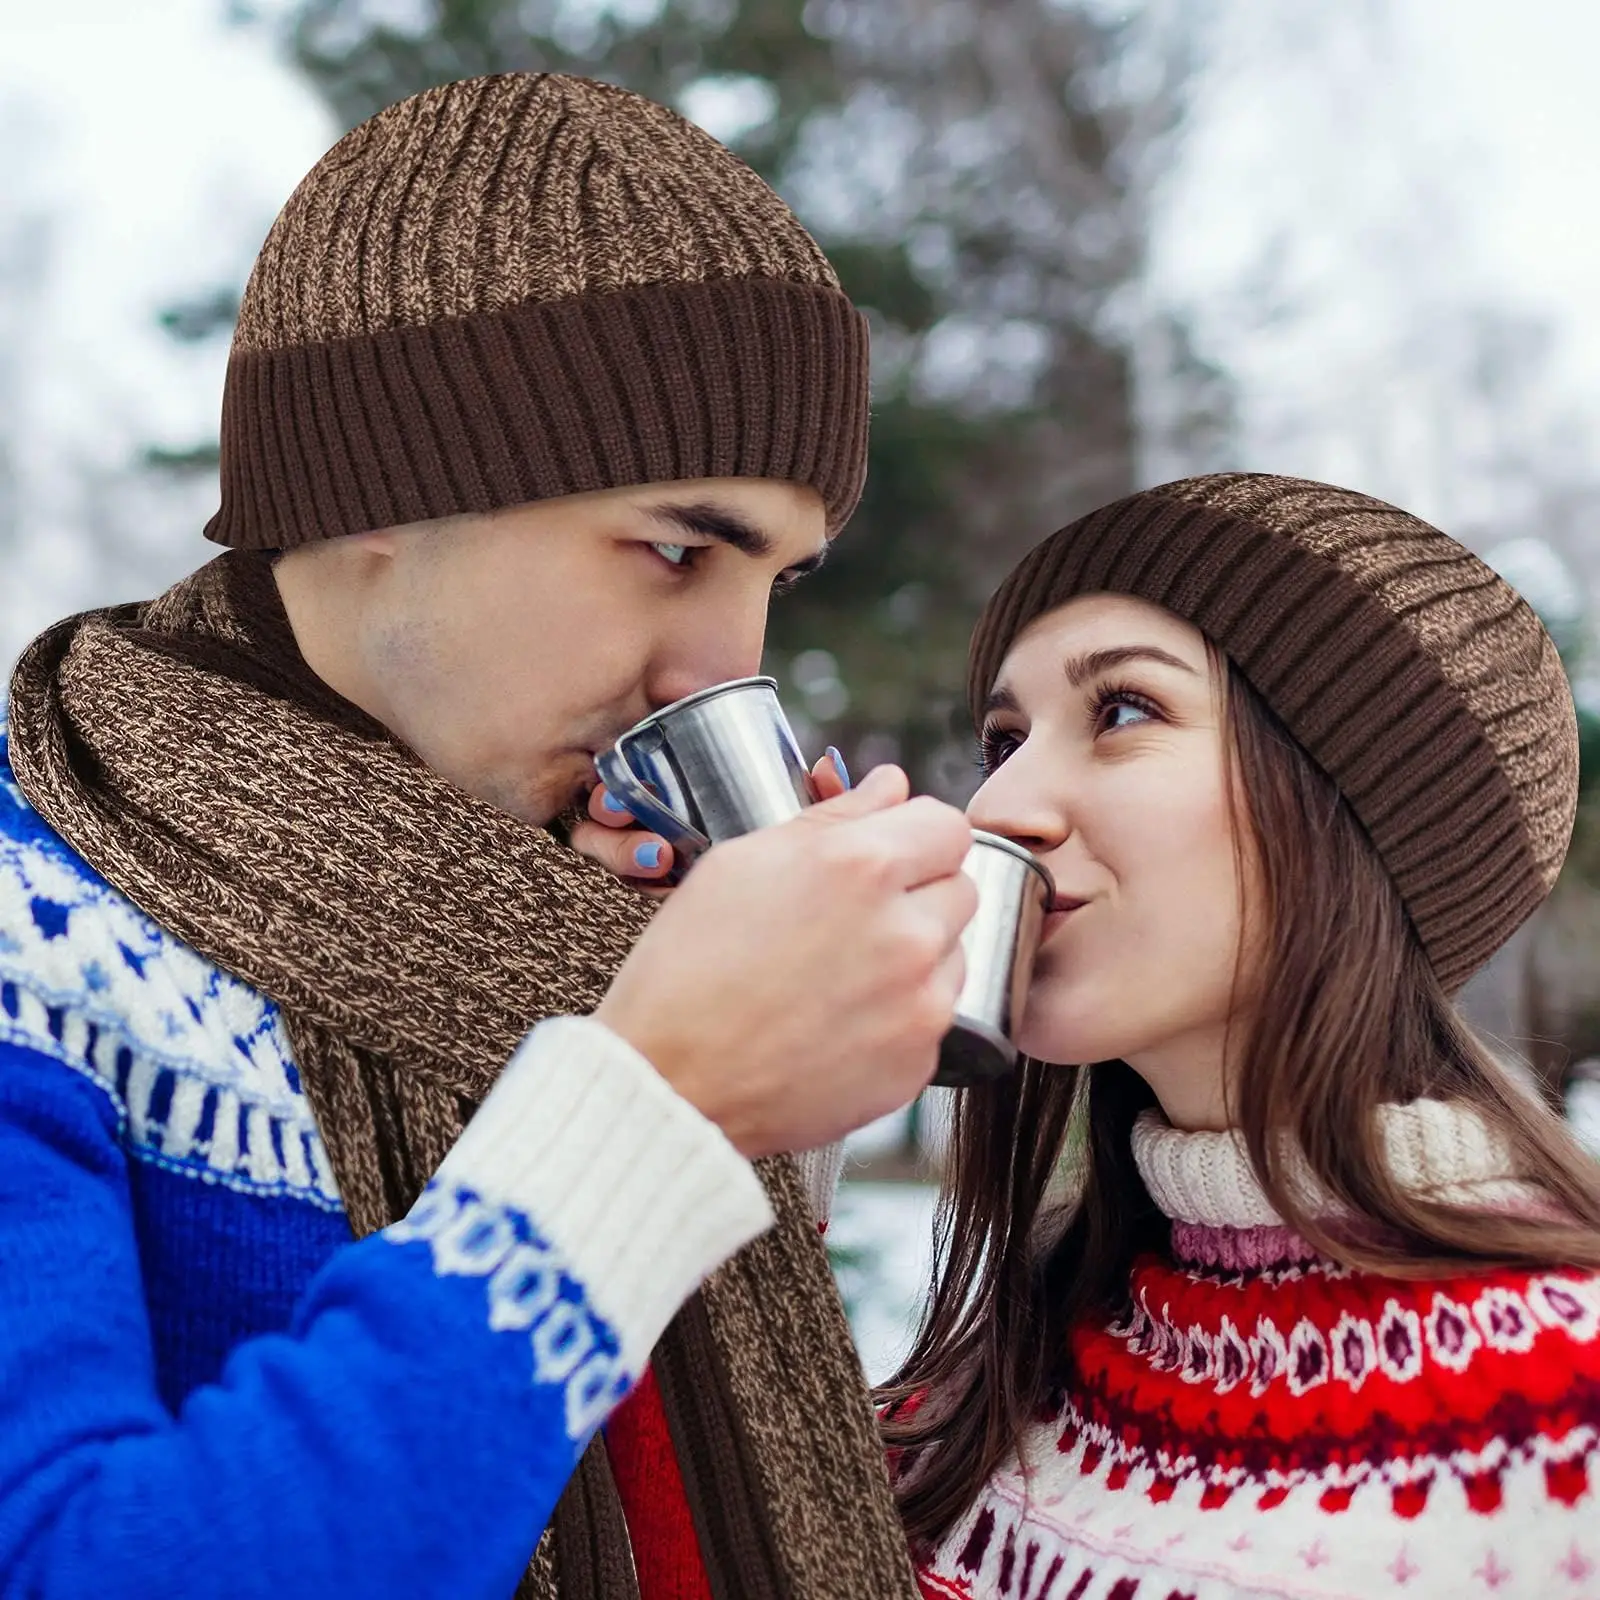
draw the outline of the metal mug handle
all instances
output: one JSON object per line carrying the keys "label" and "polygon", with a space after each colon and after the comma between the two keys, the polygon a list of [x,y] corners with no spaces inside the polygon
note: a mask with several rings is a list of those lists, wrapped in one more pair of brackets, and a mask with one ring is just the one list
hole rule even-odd
{"label": "metal mug handle", "polygon": [[663,836],[680,856],[692,856],[711,847],[707,836],[656,798],[636,772],[629,759],[629,749],[640,735],[631,729],[611,747],[596,756],[596,768],[607,789],[621,801],[636,820]]}

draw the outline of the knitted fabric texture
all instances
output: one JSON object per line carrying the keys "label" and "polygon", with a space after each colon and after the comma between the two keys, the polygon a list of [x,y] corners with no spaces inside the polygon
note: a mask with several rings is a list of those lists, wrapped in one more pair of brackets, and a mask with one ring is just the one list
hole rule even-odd
{"label": "knitted fabric texture", "polygon": [[[553,838],[449,786],[363,714],[320,684],[299,656],[265,556],[230,552],[153,602],[67,620],[37,639],[18,664],[11,691],[11,759],[18,784],[47,823],[128,899],[195,950],[279,1004],[352,1228],[363,1236],[405,1215],[528,1028],[543,1016],[591,1011],[650,912],[646,901]],[[725,1266],[678,1316],[658,1351],[680,1375],[675,1434],[726,1442],[707,1456],[700,1541],[717,1594],[832,1597],[842,1571],[875,1596],[909,1592],[912,1578],[862,1378],[802,1181],[791,1160],[760,1163],[778,1223]],[[625,1596],[634,1590],[627,1534],[602,1445],[588,1451],[520,1592],[528,1596]],[[755,1564],[716,1536],[728,1504],[762,1533]]]}
{"label": "knitted fabric texture", "polygon": [[[1527,1188],[1515,1179],[1511,1141],[1475,1112],[1438,1100],[1425,1098],[1406,1104],[1379,1107],[1376,1126],[1386,1168],[1403,1189],[1443,1204],[1472,1205],[1525,1203]],[[1180,1133],[1169,1126],[1158,1110],[1142,1111],[1131,1135],[1136,1162],[1156,1204],[1176,1223],[1215,1227],[1277,1228],[1283,1225],[1256,1180],[1243,1136],[1237,1129]],[[1310,1211],[1327,1214],[1333,1207],[1332,1198],[1318,1189],[1300,1152],[1285,1150],[1284,1181]],[[1469,1187],[1463,1188],[1458,1174],[1469,1174]]]}
{"label": "knitted fabric texture", "polygon": [[[1600,1276],[1583,1270],[1462,1268],[1454,1277],[1408,1280],[1349,1271],[1323,1258],[1289,1229],[1260,1222],[1271,1208],[1230,1137],[1178,1132],[1151,1116],[1140,1123],[1132,1150],[1148,1191],[1173,1224],[1171,1248],[1135,1260],[1124,1314],[1087,1317],[1072,1329],[1066,1386],[936,1549],[922,1553],[920,1580],[927,1600],[1214,1600],[1396,1595],[1542,1600],[1595,1594],[1600,1574],[1595,1498],[1600,1488]],[[1487,1208],[1518,1203],[1511,1154],[1472,1111],[1432,1099],[1384,1109],[1383,1134],[1398,1179]]]}
{"label": "knitted fabric texture", "polygon": [[206,535],[233,548],[286,548],[313,540],[635,483],[756,475],[813,486],[836,530],[855,508],[865,473],[867,421],[867,331],[824,256],[781,199],[744,163],[677,114],[617,87],[554,74],[502,74],[434,87],[381,112],[342,138],[299,185],[269,233],[244,292],[222,402],[222,504]]}
{"label": "knitted fabric texture", "polygon": [[1395,885],[1438,977],[1453,992],[1498,949],[1548,893],[1562,865],[1576,813],[1578,748],[1574,703],[1556,648],[1530,606],[1486,565],[1449,536],[1390,504],[1328,485],[1264,474],[1223,474],[1184,480],[1126,497],[1058,531],[1029,554],[990,600],[975,630],[969,668],[969,702],[977,719],[1010,644],[1032,620],[1078,594],[1113,591],[1151,600],[1194,624],[1227,654],[1344,794]]}

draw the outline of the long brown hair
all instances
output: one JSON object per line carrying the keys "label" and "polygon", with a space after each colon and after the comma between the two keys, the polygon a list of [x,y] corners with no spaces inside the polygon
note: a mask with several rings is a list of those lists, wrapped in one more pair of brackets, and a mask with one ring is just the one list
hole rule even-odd
{"label": "long brown hair", "polygon": [[[1427,961],[1395,890],[1350,806],[1234,666],[1212,646],[1213,671],[1222,693],[1241,885],[1246,851],[1258,867],[1262,963],[1258,998],[1231,1088],[1232,1112],[1265,1195],[1285,1222],[1332,1259],[1350,1267],[1400,1277],[1438,1276],[1486,1263],[1600,1265],[1600,1171],[1553,1113],[1519,1084],[1462,1022]],[[1155,1095],[1123,1061],[1066,1068],[1027,1060],[1013,1076],[960,1094],[954,1114],[946,1185],[937,1217],[932,1295],[911,1352],[878,1397],[887,1404],[883,1432],[896,1457],[898,1507],[914,1545],[936,1542],[970,1504],[1053,1392],[1067,1381],[1068,1330],[1079,1318],[1123,1311],[1134,1257],[1165,1245],[1168,1229],[1133,1163],[1131,1129]],[[1375,1111],[1425,1095],[1471,1105],[1508,1137],[1520,1174],[1552,1202],[1546,1215],[1488,1213],[1404,1190],[1386,1171]],[[1082,1193],[1055,1244],[1042,1243],[1048,1198],[1072,1127]],[[1314,1178],[1360,1225],[1331,1231],[1288,1183],[1288,1162],[1297,1148]]]}

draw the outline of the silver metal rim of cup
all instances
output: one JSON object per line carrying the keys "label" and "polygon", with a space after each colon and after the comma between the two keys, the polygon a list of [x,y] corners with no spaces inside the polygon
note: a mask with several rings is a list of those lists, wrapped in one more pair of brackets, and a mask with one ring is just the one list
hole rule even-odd
{"label": "silver metal rim of cup", "polygon": [[1045,904],[1047,908],[1055,897],[1055,887],[1052,875],[1046,867],[1026,848],[1003,836],[974,828],[972,832],[973,843],[996,849],[1009,854],[1022,861],[1036,873],[1045,891]]}
{"label": "silver metal rim of cup", "polygon": [[777,680],[769,676],[759,675],[726,681],[692,693],[645,717],[628,730],[630,734],[686,709],[729,693],[757,686],[769,687],[776,693],[779,687]]}

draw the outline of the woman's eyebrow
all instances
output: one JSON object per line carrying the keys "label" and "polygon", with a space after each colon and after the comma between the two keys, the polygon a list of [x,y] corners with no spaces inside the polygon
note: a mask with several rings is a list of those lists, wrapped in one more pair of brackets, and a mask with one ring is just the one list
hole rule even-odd
{"label": "woman's eyebrow", "polygon": [[[1195,668],[1178,657],[1156,646],[1135,645],[1100,649],[1068,657],[1064,663],[1064,673],[1073,688],[1080,688],[1096,677],[1134,660],[1147,660],[1172,667],[1196,676],[1200,675]],[[995,712],[1021,713],[1021,706],[1016,694],[1009,686],[998,685],[985,700],[982,710],[985,716]]]}
{"label": "woman's eyebrow", "polygon": [[1015,694],[1009,687],[997,686],[985,700],[982,710],[984,716],[1001,711],[1013,713],[1020,713],[1020,704]]}
{"label": "woman's eyebrow", "polygon": [[1153,661],[1198,676],[1197,669],[1171,653],[1152,645],[1132,645],[1096,650],[1068,657],[1064,663],[1064,671],[1069,683],[1076,689],[1109,671],[1137,660]]}

